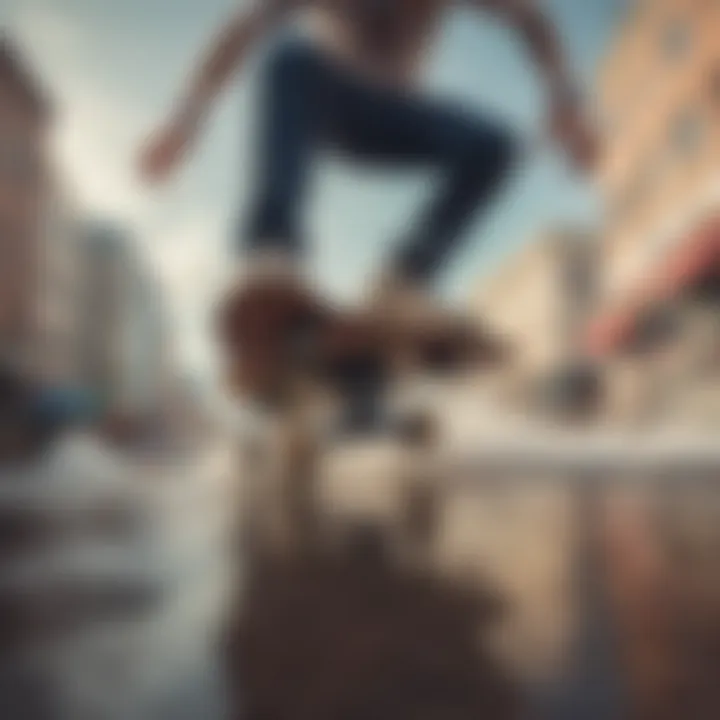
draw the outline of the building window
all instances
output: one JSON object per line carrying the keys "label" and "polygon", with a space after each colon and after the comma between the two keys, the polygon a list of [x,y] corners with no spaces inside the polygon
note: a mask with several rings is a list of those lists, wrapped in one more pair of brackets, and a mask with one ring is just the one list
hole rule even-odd
{"label": "building window", "polygon": [[38,165],[35,155],[30,148],[14,140],[0,143],[0,179],[11,182],[26,185],[38,178]]}
{"label": "building window", "polygon": [[716,67],[712,72],[709,79],[709,92],[712,102],[720,105],[720,67]]}
{"label": "building window", "polygon": [[670,60],[675,61],[683,58],[689,50],[691,45],[691,35],[688,23],[674,19],[667,24],[663,31],[661,39],[661,48],[664,57]]}
{"label": "building window", "polygon": [[629,218],[645,204],[651,193],[657,180],[657,161],[651,158],[639,164],[636,172],[629,181],[619,199],[618,208],[619,215],[624,219]]}
{"label": "building window", "polygon": [[679,156],[687,156],[695,154],[699,148],[702,141],[703,131],[703,124],[697,113],[688,111],[683,113],[677,117],[671,128],[671,136],[670,140],[673,153]]}

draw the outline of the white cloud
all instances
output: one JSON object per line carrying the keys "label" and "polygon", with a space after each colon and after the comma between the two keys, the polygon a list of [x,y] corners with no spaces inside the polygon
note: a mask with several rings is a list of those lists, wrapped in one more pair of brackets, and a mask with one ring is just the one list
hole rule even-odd
{"label": "white cloud", "polygon": [[101,57],[90,28],[85,27],[82,20],[49,6],[42,7],[34,4],[19,12],[15,20],[15,29],[57,104],[57,119],[54,139],[58,158],[70,181],[76,185],[82,202],[91,210],[139,219],[147,212],[148,201],[133,178],[132,160],[139,129],[143,127],[145,115],[132,99],[119,96],[112,91],[112,78],[104,77],[97,65],[97,57]]}

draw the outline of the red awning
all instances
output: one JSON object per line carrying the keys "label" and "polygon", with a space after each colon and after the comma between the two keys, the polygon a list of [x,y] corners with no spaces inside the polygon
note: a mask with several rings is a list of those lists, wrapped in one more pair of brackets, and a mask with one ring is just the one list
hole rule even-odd
{"label": "red awning", "polygon": [[645,295],[650,302],[672,296],[698,281],[720,271],[720,219],[701,229],[667,256],[653,273],[649,281]]}
{"label": "red awning", "polygon": [[608,355],[618,348],[623,346],[632,335],[636,322],[636,309],[630,305],[626,307],[616,308],[613,313],[608,313],[598,318],[591,323],[586,335],[585,343],[586,349],[591,355],[598,356]]}
{"label": "red awning", "polygon": [[589,327],[586,339],[586,349],[595,356],[608,354],[624,346],[630,340],[642,312],[657,303],[679,293],[684,289],[707,277],[720,273],[720,218],[716,218],[703,226],[662,259],[641,282],[639,286],[623,305],[597,318]]}

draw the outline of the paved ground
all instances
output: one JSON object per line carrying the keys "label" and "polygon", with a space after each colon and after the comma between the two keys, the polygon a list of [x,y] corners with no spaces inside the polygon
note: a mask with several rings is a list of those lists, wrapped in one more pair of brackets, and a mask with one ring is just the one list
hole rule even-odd
{"label": "paved ground", "polygon": [[[81,622],[52,642],[31,642],[29,651],[0,666],[0,716],[39,720],[222,720],[225,709],[215,644],[231,588],[236,587],[237,558],[229,555],[233,519],[238,515],[238,500],[228,448],[204,447],[191,455],[160,458],[149,456],[111,470],[108,459],[80,453],[86,476],[71,471],[66,481],[34,486],[30,483],[0,486],[0,508],[19,502],[25,512],[34,501],[56,513],[63,509],[87,520],[96,506],[122,507],[126,525],[102,540],[98,537],[108,529],[83,532],[71,543],[51,541],[24,577],[26,583],[41,581],[33,592],[46,600],[44,608],[57,606],[60,586],[75,598],[61,607],[70,616],[78,597],[92,596],[97,609],[81,612]],[[591,556],[581,547],[576,561],[581,572],[577,582],[586,616],[573,651],[573,673],[562,687],[556,687],[539,702],[549,720],[581,717],[591,720],[615,720],[618,687],[612,671],[612,639]],[[40,707],[29,714],[29,701],[42,698],[63,709],[61,715]],[[8,566],[3,564],[0,577],[7,589]],[[11,708],[13,700],[22,703],[22,715]],[[17,488],[36,488],[22,497]],[[65,464],[72,468],[78,456]]]}
{"label": "paved ground", "polygon": [[[191,456],[127,462],[104,454],[95,447],[78,446],[71,449],[46,472],[20,478],[4,477],[0,493],[1,511],[40,534],[31,550],[11,553],[0,566],[0,594],[9,608],[17,610],[18,643],[0,661],[0,716],[36,720],[212,720],[223,716],[214,641],[231,578],[223,549],[228,537],[229,504],[220,455],[210,447]],[[41,523],[30,523],[32,517],[42,517]]]}

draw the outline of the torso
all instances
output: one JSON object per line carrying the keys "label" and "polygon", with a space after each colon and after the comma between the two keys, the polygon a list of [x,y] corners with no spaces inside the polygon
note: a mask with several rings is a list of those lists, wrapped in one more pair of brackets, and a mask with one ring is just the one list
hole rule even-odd
{"label": "torso", "polygon": [[404,85],[412,84],[417,77],[424,54],[440,23],[441,17],[451,0],[315,0],[308,4],[303,16],[304,24],[311,36],[333,54],[356,70],[381,82]]}

